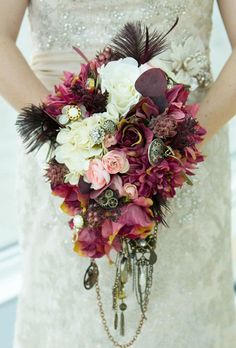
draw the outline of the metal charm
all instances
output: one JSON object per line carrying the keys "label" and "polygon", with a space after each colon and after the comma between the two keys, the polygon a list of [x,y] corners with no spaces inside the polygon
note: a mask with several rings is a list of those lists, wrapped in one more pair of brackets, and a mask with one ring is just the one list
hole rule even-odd
{"label": "metal charm", "polygon": [[156,165],[163,156],[165,152],[165,146],[162,140],[158,138],[155,138],[151,143],[149,146],[148,151],[148,158],[151,165]]}
{"label": "metal charm", "polygon": [[118,207],[119,202],[117,194],[113,190],[109,189],[107,189],[96,199],[97,203],[103,208],[106,209],[114,209]]}
{"label": "metal charm", "polygon": [[98,267],[94,260],[92,260],[90,266],[88,268],[85,273],[84,280],[84,286],[86,290],[92,289],[95,284],[98,278],[99,272]]}
{"label": "metal charm", "polygon": [[[136,296],[143,318],[146,319],[145,313],[146,313],[148,303],[152,284],[153,270],[153,266],[157,260],[157,256],[155,251],[157,236],[157,227],[155,227],[153,233],[144,239],[140,239],[140,238],[132,240],[125,238],[122,239],[122,250],[118,253],[116,263],[116,275],[113,290],[113,310],[115,311],[114,315],[114,326],[116,330],[119,324],[120,335],[125,336],[125,312],[127,308],[127,304],[123,301],[126,299],[126,286],[129,280],[129,276],[132,276],[133,291],[135,292]],[[118,320],[118,315],[119,313],[120,320]]]}
{"label": "metal charm", "polygon": [[103,124],[103,126],[102,126],[105,132],[108,133],[114,133],[116,129],[116,125],[113,121],[108,119],[109,120],[106,120]]}
{"label": "metal charm", "polygon": [[90,137],[93,143],[96,144],[100,144],[104,138],[105,134],[105,131],[101,128],[97,128],[93,129],[90,133]]}
{"label": "metal charm", "polygon": [[77,121],[81,118],[82,114],[82,112],[79,106],[75,105],[72,105],[67,108],[66,112],[70,121]]}

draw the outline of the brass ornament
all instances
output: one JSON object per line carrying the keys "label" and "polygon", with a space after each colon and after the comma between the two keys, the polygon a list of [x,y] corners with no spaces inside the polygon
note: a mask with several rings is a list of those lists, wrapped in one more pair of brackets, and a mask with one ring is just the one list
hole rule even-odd
{"label": "brass ornament", "polygon": [[[104,311],[99,284],[99,276],[98,267],[94,259],[90,260],[92,261],[85,274],[84,281],[84,285],[86,289],[90,289],[95,285],[98,307],[103,326],[108,338],[114,347],[123,348],[127,348],[132,347],[141,333],[142,328],[146,319],[146,314],[148,307],[153,274],[153,266],[157,260],[157,256],[155,251],[157,238],[157,225],[156,225],[153,232],[149,236],[144,239],[131,240],[123,236],[121,252],[117,253],[117,258],[115,264],[116,271],[115,280],[112,292],[113,298],[113,303],[112,307],[114,311],[114,329],[119,330],[120,336],[125,336],[125,312],[128,308],[128,307],[125,301],[127,297],[125,288],[131,276],[133,283],[133,290],[137,298],[137,301],[141,310],[141,317],[134,335],[132,339],[128,342],[123,344],[118,342],[111,333]],[[113,197],[113,191],[109,189],[105,198],[109,198]]]}
{"label": "brass ornament", "polygon": [[117,196],[116,192],[111,189],[106,189],[96,200],[97,202],[102,208],[107,209],[114,209],[118,207],[119,203],[118,194]]}
{"label": "brass ornament", "polygon": [[66,113],[70,121],[77,121],[81,118],[82,114],[82,112],[79,106],[75,105],[72,105],[67,108]]}
{"label": "brass ornament", "polygon": [[84,286],[86,290],[90,290],[95,284],[98,278],[99,274],[98,266],[94,260],[92,260],[90,265],[86,271],[85,273],[84,280]]}
{"label": "brass ornament", "polygon": [[148,158],[151,165],[155,165],[162,159],[165,152],[165,146],[162,140],[158,138],[155,138],[151,143],[149,146],[148,151]]}

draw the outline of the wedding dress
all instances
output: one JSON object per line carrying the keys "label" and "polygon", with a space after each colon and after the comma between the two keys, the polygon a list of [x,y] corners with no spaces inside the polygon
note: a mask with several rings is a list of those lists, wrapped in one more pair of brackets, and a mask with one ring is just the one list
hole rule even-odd
{"label": "wedding dress", "polygon": [[[181,348],[236,348],[236,333],[230,236],[230,180],[228,134],[226,127],[220,131],[204,149],[207,159],[199,168],[192,187],[187,186],[178,192],[177,197],[170,203],[171,211],[167,217],[168,228],[160,228],[157,247],[158,260],[155,266],[153,285],[147,317],[142,333],[134,347]],[[44,181],[40,155],[25,155],[22,147],[19,161],[18,186],[20,240],[23,252],[23,287],[19,298],[14,348],[112,348],[105,334],[100,319],[94,290],[87,291],[83,287],[83,277],[90,260],[80,257],[72,251],[69,229],[65,217],[59,211],[57,199],[50,194],[49,184]],[[36,74],[50,90],[65,70],[78,71],[81,58],[70,47],[75,44],[90,58],[105,45],[123,24],[130,20],[140,20],[165,32],[171,27],[178,15],[179,23],[168,37],[169,46],[168,53],[162,57],[182,82],[194,84],[196,88],[190,99],[199,102],[212,82],[209,60],[209,42],[213,0],[79,0],[30,0],[29,11],[34,47],[32,67]],[[98,260],[103,300],[107,319],[111,327],[113,322],[111,287],[114,271],[105,258]],[[139,310],[135,303],[135,296],[129,295],[126,322],[127,331],[125,340],[129,340],[134,334],[139,317]]]}

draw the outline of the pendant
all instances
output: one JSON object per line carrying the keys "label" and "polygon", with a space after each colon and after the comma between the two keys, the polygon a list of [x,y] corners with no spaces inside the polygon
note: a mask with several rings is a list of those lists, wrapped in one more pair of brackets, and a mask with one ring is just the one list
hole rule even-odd
{"label": "pendant", "polygon": [[99,273],[98,267],[95,261],[93,260],[92,259],[90,266],[88,268],[85,273],[84,280],[84,286],[86,290],[91,290],[97,281]]}
{"label": "pendant", "polygon": [[165,151],[165,146],[162,140],[158,138],[155,138],[151,143],[149,146],[148,151],[148,158],[151,165],[156,165],[163,156]]}

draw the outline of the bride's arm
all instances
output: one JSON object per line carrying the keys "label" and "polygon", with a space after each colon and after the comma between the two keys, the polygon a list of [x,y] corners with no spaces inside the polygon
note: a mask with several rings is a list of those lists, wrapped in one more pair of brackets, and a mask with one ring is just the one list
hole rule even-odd
{"label": "bride's arm", "polygon": [[222,70],[219,76],[207,94],[200,107],[198,114],[198,118],[200,122],[208,131],[205,141],[206,142],[236,114],[236,31],[235,24],[236,2],[235,0],[218,0],[220,10],[228,35],[232,48],[232,52],[228,60]]}
{"label": "bride's arm", "polygon": [[28,0],[2,0],[0,3],[0,82],[0,93],[15,109],[19,110],[28,103],[33,103],[37,104],[49,93],[43,85],[36,77],[19,50],[16,46],[16,41],[23,17],[28,4]]}

